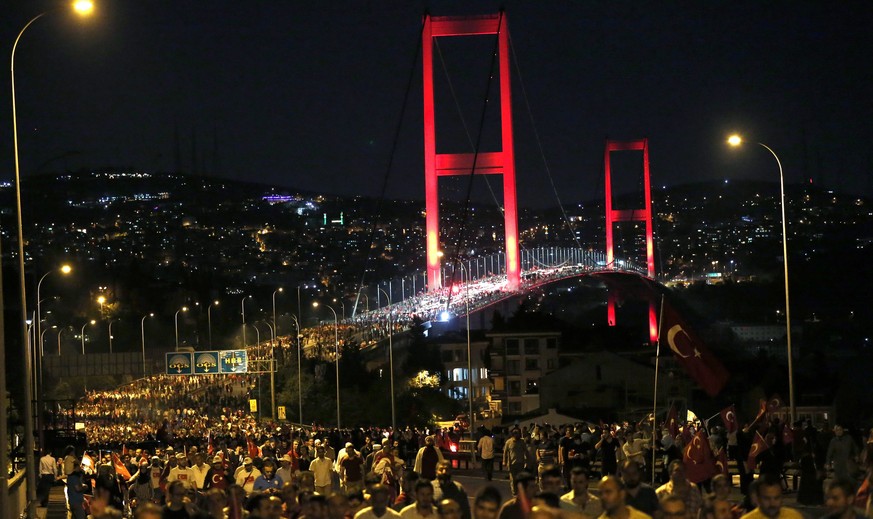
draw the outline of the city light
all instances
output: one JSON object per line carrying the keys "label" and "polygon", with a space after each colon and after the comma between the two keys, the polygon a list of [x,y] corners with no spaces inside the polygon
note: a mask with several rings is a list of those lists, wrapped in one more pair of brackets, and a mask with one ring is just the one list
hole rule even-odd
{"label": "city light", "polygon": [[727,143],[732,146],[739,146],[743,142],[741,137],[737,134],[734,134],[728,137]]}
{"label": "city light", "polygon": [[92,1],[88,0],[76,0],[73,4],[73,9],[79,14],[84,16],[92,14],[94,9],[94,5]]}

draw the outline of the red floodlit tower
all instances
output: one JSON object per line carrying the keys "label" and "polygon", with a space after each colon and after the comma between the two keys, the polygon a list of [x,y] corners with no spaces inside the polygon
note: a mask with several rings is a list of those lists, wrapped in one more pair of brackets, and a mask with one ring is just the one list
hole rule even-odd
{"label": "red floodlit tower", "polygon": [[[653,248],[653,233],[648,140],[642,139],[633,141],[606,141],[604,158],[605,172],[606,242],[607,266],[611,269],[615,269],[613,230],[615,222],[640,221],[645,223],[646,243],[647,275],[653,279],[655,274]],[[644,199],[645,207],[637,209],[613,210],[611,171],[611,153],[622,151],[643,151],[644,187]],[[655,342],[658,336],[657,316],[655,306],[655,301],[649,301],[649,321],[650,341]],[[608,324],[613,327],[616,323],[615,309],[616,299],[616,294],[614,290],[609,292],[608,305]]]}
{"label": "red floodlit tower", "polygon": [[[503,174],[506,269],[509,289],[517,289],[520,278],[520,268],[518,242],[516,189],[512,124],[508,30],[505,12],[493,15],[470,17],[437,17],[425,16],[422,37],[422,51],[424,95],[424,154],[425,170],[427,249],[427,283],[430,290],[441,288],[439,248],[439,219],[438,180],[439,176],[468,175],[475,169],[474,174]],[[485,35],[498,35],[499,70],[502,141],[502,151],[471,153],[436,153],[436,139],[433,72],[433,41],[437,37]]]}

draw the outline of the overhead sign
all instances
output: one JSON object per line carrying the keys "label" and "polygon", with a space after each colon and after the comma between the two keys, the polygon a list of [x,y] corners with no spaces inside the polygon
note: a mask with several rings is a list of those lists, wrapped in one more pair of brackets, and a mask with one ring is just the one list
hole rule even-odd
{"label": "overhead sign", "polygon": [[166,353],[166,373],[172,375],[217,374],[244,373],[248,372],[247,352],[243,350],[223,350],[221,351],[184,352],[174,352]]}

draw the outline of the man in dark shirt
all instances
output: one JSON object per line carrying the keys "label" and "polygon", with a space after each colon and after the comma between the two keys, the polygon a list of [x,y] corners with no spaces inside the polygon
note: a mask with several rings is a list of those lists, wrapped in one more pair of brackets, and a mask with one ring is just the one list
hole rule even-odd
{"label": "man in dark shirt", "polygon": [[621,465],[621,478],[625,486],[626,494],[626,504],[642,512],[654,517],[655,513],[659,508],[659,501],[655,490],[650,486],[641,482],[641,471],[639,466],[635,461],[627,460]]}

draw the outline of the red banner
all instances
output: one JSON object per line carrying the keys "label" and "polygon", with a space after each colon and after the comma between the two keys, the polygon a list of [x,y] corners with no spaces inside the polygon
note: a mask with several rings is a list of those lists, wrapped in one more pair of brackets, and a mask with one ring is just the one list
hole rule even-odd
{"label": "red banner", "polygon": [[711,396],[717,395],[725,385],[729,377],[727,370],[683,319],[675,309],[665,300],[663,305],[661,334],[659,340],[664,342],[672,351],[677,361],[696,382]]}
{"label": "red banner", "polygon": [[736,416],[736,410],[734,404],[720,411],[721,417],[725,426],[727,433],[735,433],[738,429],[738,424]]}
{"label": "red banner", "polygon": [[719,471],[705,429],[700,429],[684,450],[683,456],[687,480],[696,483],[700,483],[709,479],[716,475]]}

